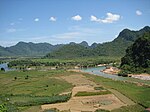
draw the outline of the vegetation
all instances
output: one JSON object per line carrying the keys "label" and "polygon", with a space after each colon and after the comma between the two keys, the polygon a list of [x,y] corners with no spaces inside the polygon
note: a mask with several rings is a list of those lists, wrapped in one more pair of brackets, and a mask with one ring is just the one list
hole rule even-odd
{"label": "vegetation", "polygon": [[16,106],[11,103],[10,103],[8,98],[3,96],[4,95],[0,95],[0,112],[18,112],[18,110],[17,106]]}
{"label": "vegetation", "polygon": [[21,59],[10,61],[8,65],[10,67],[14,67],[21,70],[24,70],[30,67],[36,67],[40,66],[44,67],[45,65],[45,67],[50,66],[60,68],[67,68],[72,67],[74,68],[75,66],[82,67],[90,67],[105,63],[106,64],[120,62],[120,57],[113,57],[105,56],[107,57],[102,56],[101,57],[87,58],[83,58],[67,59],[39,59],[41,58],[33,59],[25,59],[23,60]]}
{"label": "vegetation", "polygon": [[[65,102],[69,100],[71,96],[71,94],[62,95],[50,96],[39,96],[25,95],[22,94],[18,95],[14,95],[10,96],[10,102],[13,102],[13,104],[20,107],[29,106],[33,106],[45,104],[49,104],[56,103]],[[23,99],[25,100],[20,100]],[[8,95],[7,97],[9,97]]]}
{"label": "vegetation", "polygon": [[109,110],[99,109],[94,112],[111,112]]}
{"label": "vegetation", "polygon": [[47,55],[44,57],[49,58],[73,58],[86,57],[109,56],[123,56],[125,53],[126,48],[132,44],[139,36],[139,35],[143,35],[145,32],[149,32],[150,31],[150,27],[148,26],[147,26],[142,29],[138,31],[132,31],[128,29],[124,29],[122,32],[121,31],[118,37],[111,42],[104,43],[102,44],[98,44],[94,43],[90,46],[84,41],[78,44],[71,42],[70,44],[64,45],[53,45],[46,43],[41,43],[35,44],[31,42],[27,43],[23,42],[20,42],[14,46],[9,47],[5,48],[0,46],[0,56],[40,56]]}
{"label": "vegetation", "polygon": [[122,74],[131,73],[149,73],[150,75],[150,32],[146,33],[141,37],[136,40],[134,44],[127,48],[129,49],[126,50],[126,54],[121,60],[121,64]]}
{"label": "vegetation", "polygon": [[[25,71],[27,72],[19,71],[1,72],[0,73],[0,81],[1,83],[0,90],[4,90],[2,91],[0,91],[0,94],[14,94],[14,95],[19,93],[20,94],[29,94],[39,96],[49,96],[56,95],[72,87],[73,86],[69,83],[63,80],[57,79],[53,77],[58,76],[64,74],[66,75],[70,73],[63,70],[52,70],[50,71]],[[15,80],[14,76],[18,78]],[[28,77],[28,79],[25,78]],[[13,89],[13,90],[10,89],[14,88]],[[48,84],[48,88],[47,86]]]}
{"label": "vegetation", "polygon": [[131,99],[138,104],[144,106],[142,107],[146,108],[150,107],[150,97],[148,97],[150,92],[150,88],[147,86],[138,86],[135,84],[127,82],[119,81],[112,80],[110,79],[97,76],[93,75],[86,75],[88,74],[84,75],[89,78],[98,84],[99,84],[105,87],[106,88],[112,88],[118,91],[126,96]]}
{"label": "vegetation", "polygon": [[113,110],[110,112],[143,112],[144,108],[142,106],[138,105],[132,105],[130,106],[124,106],[118,109]]}
{"label": "vegetation", "polygon": [[95,90],[104,90],[104,88],[102,87],[94,87]]}
{"label": "vegetation", "polygon": [[79,44],[71,43],[67,45],[62,46],[61,48],[55,51],[50,53],[45,56],[47,58],[67,58],[84,57],[88,57],[105,56],[123,56],[125,53],[126,48],[132,44],[139,36],[139,35],[143,35],[145,32],[149,32],[150,31],[150,27],[147,26],[142,29],[138,31],[133,31],[126,29],[122,31],[116,39],[111,42],[109,42],[101,44],[96,44],[96,43],[91,46],[84,46]]}
{"label": "vegetation", "polygon": [[[26,72],[20,71],[14,71],[4,72],[0,72],[0,80],[1,84],[0,89],[0,95],[2,100],[0,100],[1,107],[0,108],[2,110],[7,109],[8,112],[15,112],[18,110],[25,110],[33,106],[37,106],[42,104],[51,103],[65,102],[66,101],[71,97],[71,94],[63,95],[59,95],[59,94],[72,88],[72,85],[66,81],[54,78],[55,77],[63,75],[69,75],[70,73],[63,70],[52,70],[50,71],[24,71]],[[28,79],[25,78],[29,77],[28,78]]]}
{"label": "vegetation", "polygon": [[0,46],[0,56],[43,56],[50,52],[51,52],[61,47],[63,45],[52,45],[48,43],[37,43],[37,44],[30,42],[28,43],[24,42],[20,42],[15,45],[10,47],[5,48]]}
{"label": "vegetation", "polygon": [[74,96],[89,96],[100,95],[111,94],[111,92],[107,90],[105,91],[93,92],[87,92],[85,91],[79,92]]}

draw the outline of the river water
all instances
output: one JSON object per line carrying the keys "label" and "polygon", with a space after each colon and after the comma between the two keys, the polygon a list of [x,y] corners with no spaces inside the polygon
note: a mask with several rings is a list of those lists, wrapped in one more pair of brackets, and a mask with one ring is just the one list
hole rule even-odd
{"label": "river water", "polygon": [[117,80],[125,80],[129,78],[127,77],[123,77],[115,75],[109,74],[107,74],[100,71],[104,69],[107,67],[102,66],[100,67],[94,67],[86,68],[82,68],[81,71],[94,74],[97,75],[107,78],[109,78]]}
{"label": "river water", "polygon": [[8,67],[8,63],[3,63],[1,64],[0,65],[0,69],[3,68],[6,70],[4,71],[11,71],[16,69],[12,69]]}

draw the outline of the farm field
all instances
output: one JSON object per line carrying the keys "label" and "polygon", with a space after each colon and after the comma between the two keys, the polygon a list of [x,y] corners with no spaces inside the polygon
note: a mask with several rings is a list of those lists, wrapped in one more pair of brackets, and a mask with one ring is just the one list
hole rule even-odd
{"label": "farm field", "polygon": [[51,108],[55,108],[60,111],[64,111],[64,110],[73,112],[88,111],[97,112],[103,109],[114,112],[123,112],[131,110],[137,112],[143,111],[146,108],[150,106],[149,101],[150,101],[149,97],[147,97],[150,91],[149,87],[142,86],[138,86],[129,82],[125,82],[117,81],[86,73],[70,71],[63,70],[59,70],[39,71],[32,70],[28,71],[18,71],[0,72],[0,80],[1,84],[0,88],[1,100],[2,104],[7,103],[6,107],[10,109],[10,112],[12,111],[31,112],[29,111],[35,112],[39,112],[51,110]]}
{"label": "farm field", "polygon": [[[14,104],[13,106],[17,108],[19,107],[19,110],[22,111],[27,111],[28,107],[29,109],[31,105],[35,107],[37,111],[38,108],[35,106],[39,106],[40,104],[47,103],[62,102],[68,100],[68,99],[70,96],[69,94],[65,95],[58,95],[63,92],[68,91],[74,86],[64,80],[62,80],[54,78],[54,76],[60,76],[65,74],[66,75],[70,74],[70,73],[65,71],[59,70],[53,70],[51,71],[28,71],[24,72],[20,71],[0,72],[0,79],[1,87],[0,85],[1,102],[7,103],[10,102],[8,103]],[[6,108],[11,108],[10,106]]]}

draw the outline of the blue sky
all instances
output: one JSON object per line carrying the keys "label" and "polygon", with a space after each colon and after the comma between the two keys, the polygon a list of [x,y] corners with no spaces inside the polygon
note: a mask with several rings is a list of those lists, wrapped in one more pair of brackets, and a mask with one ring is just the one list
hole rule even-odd
{"label": "blue sky", "polygon": [[0,45],[4,47],[14,45],[20,41],[37,43],[42,42],[47,42],[53,44],[57,44],[73,42],[80,42],[86,40],[90,45],[94,42],[101,43],[114,40],[119,33],[119,32],[125,28],[128,28],[132,30],[138,30],[144,27],[150,25],[150,0],[0,0]]}

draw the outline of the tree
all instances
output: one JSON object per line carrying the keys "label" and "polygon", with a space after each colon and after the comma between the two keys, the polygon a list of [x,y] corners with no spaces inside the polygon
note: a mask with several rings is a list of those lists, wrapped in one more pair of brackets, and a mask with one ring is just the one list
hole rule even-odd
{"label": "tree", "polygon": [[121,60],[121,68],[124,70],[129,71],[133,73],[137,72],[138,73],[147,72],[145,73],[150,73],[149,66],[150,68],[150,32],[146,33],[136,40],[134,44],[127,48],[126,53],[126,54]]}
{"label": "tree", "polygon": [[15,81],[17,78],[18,77],[14,77]]}
{"label": "tree", "polygon": [[5,69],[3,68],[1,68],[1,71],[5,71]]}

